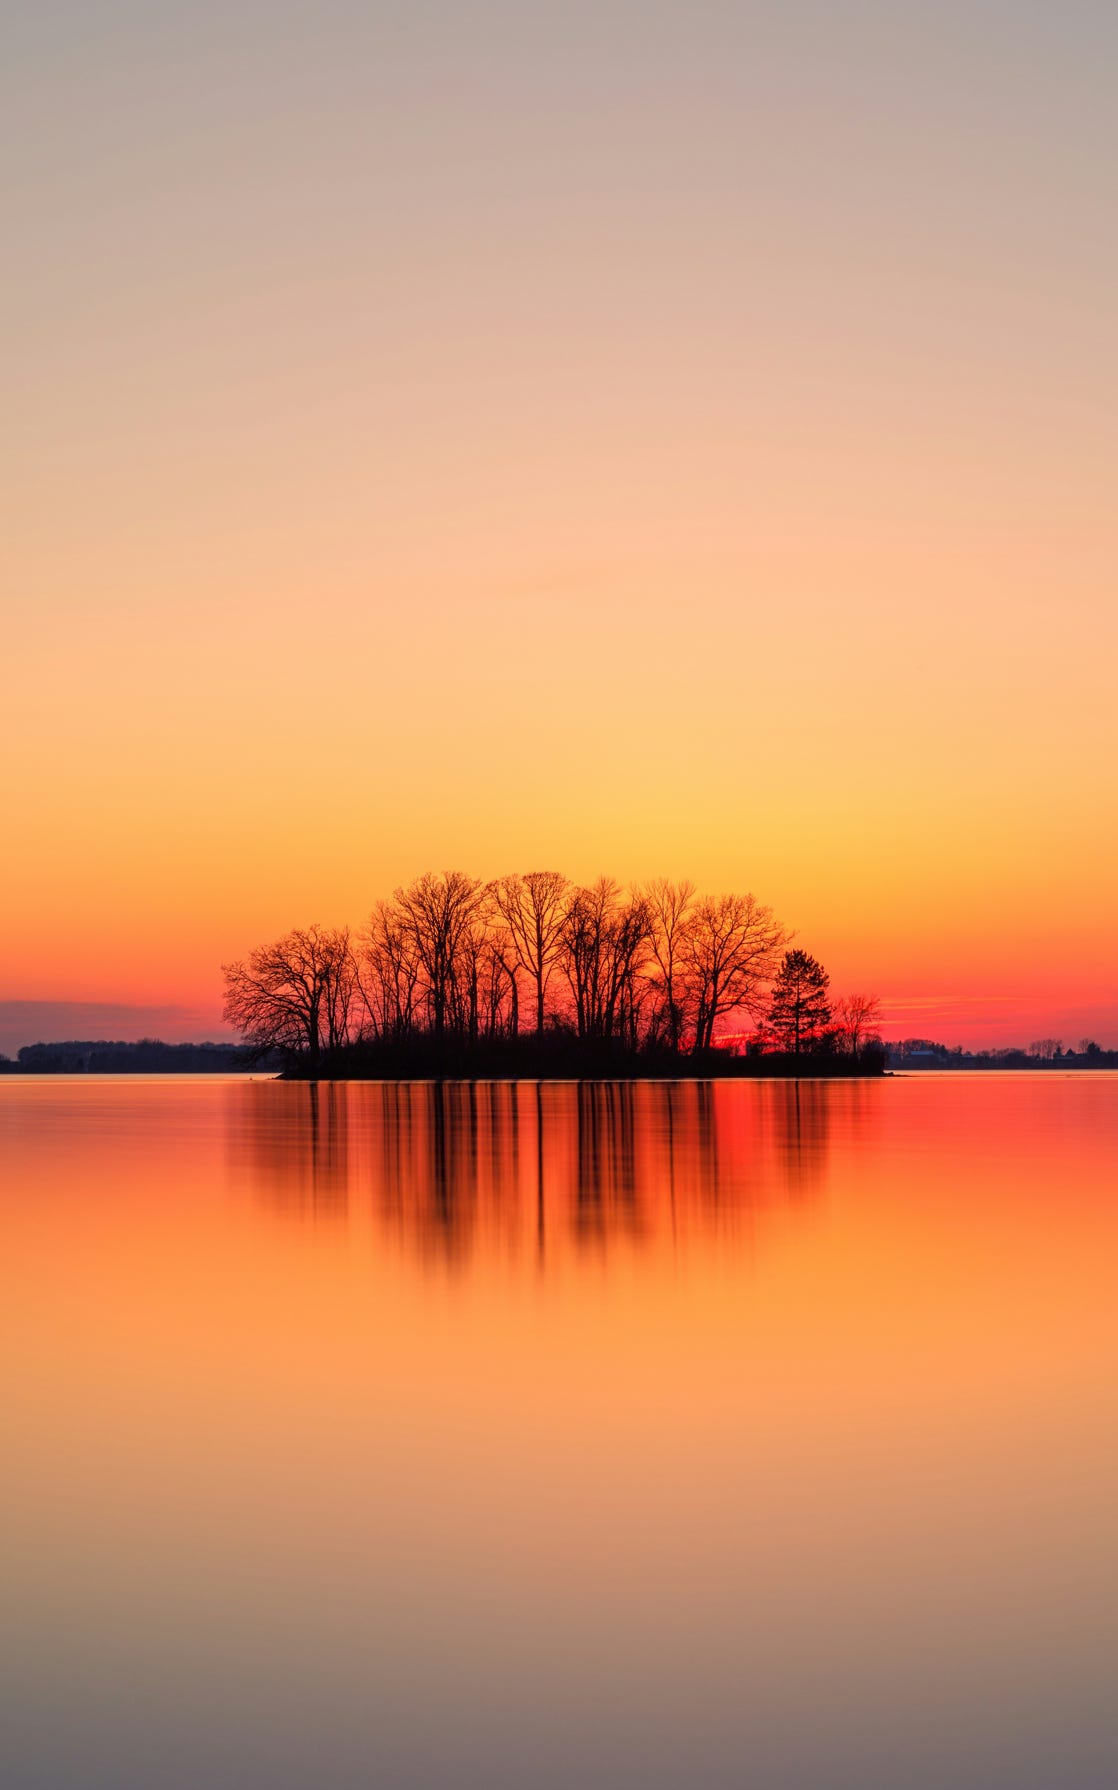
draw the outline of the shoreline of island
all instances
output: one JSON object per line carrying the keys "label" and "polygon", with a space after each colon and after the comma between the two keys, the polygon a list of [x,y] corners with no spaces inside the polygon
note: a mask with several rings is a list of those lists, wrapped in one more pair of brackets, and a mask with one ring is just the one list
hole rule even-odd
{"label": "shoreline of island", "polygon": [[0,1076],[104,1075],[255,1075],[290,1081],[356,1081],[385,1082],[446,1081],[505,1082],[575,1081],[872,1080],[885,1076],[957,1073],[1092,1074],[1118,1071],[1118,1052],[1088,1041],[1087,1048],[1041,1056],[1011,1046],[977,1053],[913,1040],[869,1045],[855,1055],[831,1051],[781,1052],[716,1048],[703,1052],[636,1052],[549,1032],[542,1039],[530,1034],[515,1040],[446,1041],[440,1049],[431,1038],[356,1042],[333,1052],[259,1051],[251,1046],[226,1042],[166,1043],[160,1040],[42,1042],[22,1047],[15,1060],[0,1055]]}

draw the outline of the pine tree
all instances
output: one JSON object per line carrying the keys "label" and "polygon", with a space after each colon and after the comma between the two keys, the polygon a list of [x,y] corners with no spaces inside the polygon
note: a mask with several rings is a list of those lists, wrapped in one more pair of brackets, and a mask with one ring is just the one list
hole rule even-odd
{"label": "pine tree", "polygon": [[827,996],[830,977],[818,960],[804,950],[794,949],[786,952],[773,984],[768,1020],[784,1048],[797,1054],[817,1041],[830,1021],[831,1011]]}

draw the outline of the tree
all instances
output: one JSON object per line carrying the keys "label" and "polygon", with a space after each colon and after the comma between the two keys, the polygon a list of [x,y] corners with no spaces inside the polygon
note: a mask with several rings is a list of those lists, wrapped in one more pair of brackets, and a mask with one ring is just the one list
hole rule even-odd
{"label": "tree", "polygon": [[492,980],[492,954],[491,950],[493,911],[492,890],[484,886],[464,917],[453,954],[449,990],[449,1015],[452,1028],[459,1037],[476,1041],[482,1026],[482,1004],[489,1005],[492,989],[483,990],[483,984]]}
{"label": "tree", "polygon": [[491,925],[485,938],[481,964],[481,1029],[484,1036],[491,1038],[506,1036],[515,1039],[519,1028],[519,998],[518,963],[511,936],[503,925]]}
{"label": "tree", "polygon": [[415,1029],[415,1013],[420,964],[414,933],[397,907],[391,901],[379,900],[360,936],[358,959],[359,989],[373,1035],[399,1042],[409,1038]]}
{"label": "tree", "polygon": [[574,1005],[576,1028],[580,1038],[609,1039],[622,1036],[635,1045],[639,1011],[638,978],[646,960],[651,918],[647,904],[639,894],[626,898],[613,878],[602,877],[591,887],[574,889],[567,901],[560,938],[562,971],[568,981]]}
{"label": "tree", "polygon": [[558,871],[535,871],[487,883],[459,871],[424,874],[376,904],[353,946],[347,931],[302,929],[226,967],[226,1015],[257,1050],[277,1046],[311,1060],[353,1042],[392,1048],[428,1036],[432,1045],[463,1044],[518,1037],[521,1002],[531,997],[535,1033],[557,1016],[584,1040],[619,1043],[631,1051],[711,1047],[718,1020],[740,1008],[759,1020],[787,931],[752,894],[697,898],[692,883],[658,879],[642,889],[624,888],[608,876],[578,888]]}
{"label": "tree", "polygon": [[830,977],[816,958],[799,948],[786,951],[774,981],[768,1019],[771,1028],[785,1048],[798,1055],[805,1046],[818,1041],[830,1020],[832,1012],[826,995]]}
{"label": "tree", "polygon": [[838,1024],[838,1034],[843,1048],[856,1057],[867,1044],[877,1039],[877,1028],[881,1020],[882,1012],[880,999],[874,994],[853,993],[838,999],[834,1004],[833,1015]]}
{"label": "tree", "polygon": [[555,966],[564,920],[569,879],[561,873],[553,871],[534,871],[526,874],[505,876],[494,887],[495,902],[508,930],[518,965],[533,982],[535,991],[537,1034],[544,1031],[546,994],[550,977]]}
{"label": "tree", "polygon": [[711,1049],[716,1020],[739,1008],[756,1018],[763,1003],[763,991],[775,968],[777,954],[788,939],[785,927],[751,894],[701,898],[694,907],[681,934],[679,957],[686,1003],[694,1028],[694,1051]]}
{"label": "tree", "polygon": [[425,873],[406,888],[396,889],[393,900],[402,922],[412,937],[422,973],[434,1035],[441,1042],[449,1021],[461,1024],[462,996],[463,947],[488,899],[488,886],[462,872],[452,871],[441,874]]}
{"label": "tree", "polygon": [[293,930],[271,945],[253,950],[248,959],[221,966],[225,984],[224,1017],[260,1055],[271,1049],[307,1053],[312,1068],[317,1067],[322,1050],[333,1051],[348,1042],[356,984],[356,970],[348,929],[327,929],[316,925]]}
{"label": "tree", "polygon": [[657,1018],[657,1032],[673,1052],[679,1050],[684,1018],[680,980],[680,956],[695,895],[694,885],[689,881],[674,883],[659,877],[647,885],[644,894],[651,918],[650,944],[657,971],[654,983],[660,1002]]}

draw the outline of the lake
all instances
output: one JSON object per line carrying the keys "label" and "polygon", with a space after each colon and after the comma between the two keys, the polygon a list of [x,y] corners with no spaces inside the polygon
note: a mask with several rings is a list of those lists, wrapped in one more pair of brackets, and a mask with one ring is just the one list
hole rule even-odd
{"label": "lake", "polygon": [[7,1078],[0,1080],[4,1585],[0,1781],[17,1790],[347,1790],[353,1787],[705,1790],[1110,1790],[1118,1781],[1118,1075],[901,1076],[872,1082],[304,1085],[245,1079]]}

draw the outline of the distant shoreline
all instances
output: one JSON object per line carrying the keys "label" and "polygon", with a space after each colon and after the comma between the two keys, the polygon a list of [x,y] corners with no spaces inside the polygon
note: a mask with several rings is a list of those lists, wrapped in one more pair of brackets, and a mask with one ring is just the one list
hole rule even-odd
{"label": "distant shoreline", "polygon": [[516,1040],[442,1041],[422,1037],[398,1044],[374,1043],[356,1044],[312,1058],[310,1053],[263,1053],[241,1046],[169,1045],[146,1040],[136,1044],[73,1041],[24,1047],[17,1062],[0,1063],[1,1070],[18,1075],[227,1074],[269,1073],[288,1081],[574,1081],[817,1079],[864,1079],[881,1077],[886,1067],[885,1052],[873,1046],[856,1055],[815,1052],[733,1055],[719,1050],[689,1053],[627,1051],[603,1042],[529,1035]]}
{"label": "distant shoreline", "polygon": [[418,1040],[404,1046],[355,1045],[311,1063],[308,1057],[263,1056],[244,1046],[217,1044],[172,1045],[150,1040],[137,1042],[73,1041],[24,1047],[17,1061],[0,1058],[0,1076],[255,1075],[290,1081],[373,1082],[461,1081],[466,1082],[615,1081],[861,1080],[934,1074],[1074,1074],[1118,1071],[1118,1051],[1068,1052],[1057,1058],[1033,1058],[1023,1052],[907,1057],[895,1049],[873,1047],[856,1057],[816,1052],[734,1055],[716,1050],[699,1054],[635,1053],[594,1047],[568,1039],[538,1039],[530,1035],[513,1043],[465,1045],[459,1041],[436,1049],[432,1040]]}

